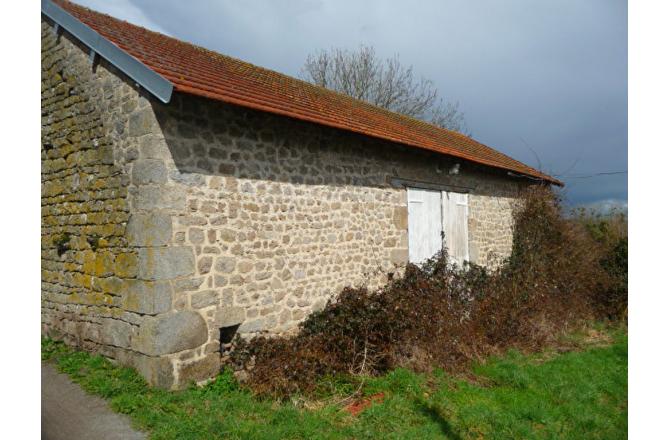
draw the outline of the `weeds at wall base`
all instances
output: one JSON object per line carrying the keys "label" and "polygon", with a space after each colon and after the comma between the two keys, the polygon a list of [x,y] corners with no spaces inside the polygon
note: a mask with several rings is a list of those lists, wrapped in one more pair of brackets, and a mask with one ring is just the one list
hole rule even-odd
{"label": "weeds at wall base", "polygon": [[284,398],[295,394],[318,395],[322,378],[376,376],[397,368],[408,368],[419,373],[439,368],[452,373],[464,372],[474,363],[489,356],[512,349],[533,353],[555,343],[559,335],[579,328],[594,319],[619,319],[626,308],[626,270],[623,243],[626,237],[602,241],[582,219],[572,219],[563,215],[558,197],[546,188],[536,187],[525,192],[521,208],[515,214],[513,254],[495,271],[471,264],[464,270],[450,264],[446,252],[440,253],[420,267],[409,265],[402,277],[375,291],[359,288],[346,288],[322,310],[308,317],[296,335],[282,338],[257,337],[249,341],[235,340],[231,360],[235,368],[247,370],[247,384],[256,394]]}

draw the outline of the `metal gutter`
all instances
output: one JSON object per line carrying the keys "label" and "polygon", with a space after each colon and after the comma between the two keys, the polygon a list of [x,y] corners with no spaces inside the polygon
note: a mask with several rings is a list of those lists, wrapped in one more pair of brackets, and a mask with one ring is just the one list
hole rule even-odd
{"label": "metal gutter", "polygon": [[41,12],[55,23],[56,30],[60,26],[91,49],[92,60],[96,54],[105,59],[132,79],[138,84],[164,103],[169,103],[173,89],[172,83],[120,48],[91,28],[67,12],[62,8],[49,0],[41,0]]}

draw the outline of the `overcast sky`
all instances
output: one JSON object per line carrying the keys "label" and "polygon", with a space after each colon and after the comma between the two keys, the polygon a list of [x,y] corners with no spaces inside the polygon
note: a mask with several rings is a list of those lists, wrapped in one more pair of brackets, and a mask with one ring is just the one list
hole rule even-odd
{"label": "overcast sky", "polygon": [[413,66],[416,73],[434,81],[445,100],[458,101],[474,138],[515,158],[558,177],[567,183],[565,194],[570,204],[627,203],[627,174],[594,175],[627,171],[627,3],[621,0],[434,0],[427,1],[277,0],[198,0],[75,0],[81,4],[131,22],[267,68],[297,77],[308,53],[337,46],[354,50],[361,44],[372,45],[382,58],[398,54],[402,63]]}

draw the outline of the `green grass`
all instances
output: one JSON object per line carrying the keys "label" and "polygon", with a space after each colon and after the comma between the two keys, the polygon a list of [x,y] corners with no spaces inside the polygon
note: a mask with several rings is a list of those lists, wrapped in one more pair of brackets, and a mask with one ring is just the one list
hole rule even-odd
{"label": "green grass", "polygon": [[42,341],[42,358],[53,363],[89,392],[107,398],[115,411],[129,415],[136,427],[149,431],[153,439],[297,439],[384,438],[389,439],[444,438],[459,439],[480,438],[505,439],[528,438],[590,438],[611,439],[627,437],[627,336],[623,331],[607,331],[613,340],[605,346],[589,346],[577,351],[526,356],[510,353],[475,367],[473,380],[464,381],[438,371],[430,375],[422,375],[399,369],[379,378],[366,378],[362,392],[368,395],[383,392],[387,398],[355,417],[342,410],[332,393],[345,393],[358,388],[346,380],[331,378],[323,383],[323,404],[315,405],[316,409],[306,409],[302,398],[291,402],[279,402],[257,398],[238,386],[229,372],[225,372],[207,386],[178,392],[169,392],[149,388],[133,369],[115,367],[103,358],[68,349],[58,342]]}

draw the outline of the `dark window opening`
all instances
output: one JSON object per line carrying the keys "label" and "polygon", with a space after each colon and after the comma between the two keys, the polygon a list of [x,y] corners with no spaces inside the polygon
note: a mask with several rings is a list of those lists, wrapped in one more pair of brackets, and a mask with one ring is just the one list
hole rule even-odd
{"label": "dark window opening", "polygon": [[232,346],[232,342],[237,333],[240,324],[225,327],[220,328],[220,351],[223,356],[227,355],[231,350]]}

